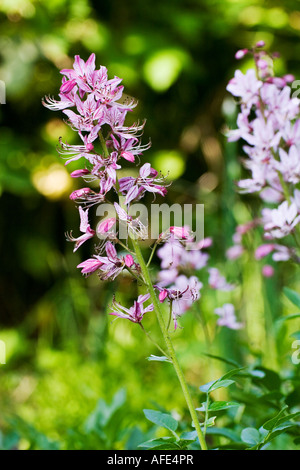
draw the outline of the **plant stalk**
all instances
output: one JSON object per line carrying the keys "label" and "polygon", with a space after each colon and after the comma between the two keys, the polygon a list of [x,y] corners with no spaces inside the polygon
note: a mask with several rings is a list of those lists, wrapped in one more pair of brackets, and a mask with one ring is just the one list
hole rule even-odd
{"label": "plant stalk", "polygon": [[143,276],[148,286],[148,291],[150,295],[161,331],[168,350],[168,356],[170,357],[179,381],[193,422],[199,439],[200,446],[202,450],[207,450],[207,446],[205,440],[192,400],[183,372],[176,356],[174,347],[166,327],[160,305],[153,286],[148,269],[142,254],[139,243],[136,239],[132,238],[132,242],[138,262],[140,265]]}

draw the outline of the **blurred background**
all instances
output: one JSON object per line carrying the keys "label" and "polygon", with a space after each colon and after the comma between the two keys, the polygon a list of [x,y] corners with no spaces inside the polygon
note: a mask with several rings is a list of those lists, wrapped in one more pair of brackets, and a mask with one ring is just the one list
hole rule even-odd
{"label": "blurred background", "polygon": [[[106,313],[113,294],[118,290],[121,299],[128,303],[136,294],[134,285],[125,277],[113,283],[100,283],[97,277],[83,278],[75,265],[90,256],[91,246],[87,245],[73,254],[73,245],[66,241],[65,232],[78,228],[78,212],[68,196],[77,187],[56,151],[59,137],[75,143],[73,133],[63,121],[63,114],[45,109],[40,102],[45,95],[56,96],[61,82],[60,69],[72,67],[75,53],[85,60],[95,51],[97,67],[105,64],[111,78],[116,75],[122,78],[126,93],[139,101],[133,119],[147,120],[143,140],[144,144],[151,138],[152,146],[144,157],[172,180],[167,199],[171,203],[205,203],[205,235],[213,237],[214,244],[210,251],[212,262],[239,288],[223,297],[212,292],[203,293],[201,311],[214,342],[208,347],[201,325],[193,313],[187,314],[175,342],[189,382],[196,387],[217,377],[222,370],[220,363],[210,361],[202,354],[209,351],[239,361],[258,361],[277,372],[289,365],[291,339],[273,334],[274,319],[290,312],[291,306],[280,294],[281,286],[300,287],[293,269],[279,266],[274,277],[266,280],[261,277],[261,266],[252,261],[252,252],[260,238],[249,239],[249,256],[235,262],[227,262],[224,253],[231,244],[235,226],[250,219],[260,209],[256,198],[237,196],[234,183],[241,176],[240,149],[236,144],[227,144],[224,132],[227,126],[235,127],[236,109],[225,88],[237,65],[245,71],[251,64],[246,60],[238,64],[234,57],[236,50],[250,46],[259,40],[265,40],[267,49],[281,53],[275,67],[278,74],[289,72],[300,78],[300,2],[296,0],[277,1],[219,0],[141,0],[104,2],[93,0],[2,0],[0,4],[0,77],[6,88],[6,104],[0,105],[0,219],[1,223],[0,244],[1,255],[0,278],[0,339],[6,343],[6,364],[0,365],[0,426],[4,434],[12,427],[19,438],[12,434],[22,448],[50,446],[48,439],[62,442],[62,447],[79,448],[81,437],[75,433],[95,407],[100,398],[109,403],[122,388],[126,391],[126,411],[121,428],[143,426],[143,408],[150,408],[156,402],[179,411],[183,403],[179,392],[169,393],[178,386],[172,371],[157,363],[148,362],[145,357],[157,353],[134,325],[119,321],[112,324]],[[229,331],[216,331],[214,309],[226,300],[235,303],[238,318],[247,325],[240,335]],[[111,445],[118,446],[119,437]]]}

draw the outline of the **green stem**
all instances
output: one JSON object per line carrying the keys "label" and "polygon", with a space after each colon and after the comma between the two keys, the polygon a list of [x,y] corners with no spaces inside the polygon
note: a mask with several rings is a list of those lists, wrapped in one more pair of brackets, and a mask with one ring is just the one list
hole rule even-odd
{"label": "green stem", "polygon": [[166,328],[160,304],[155,292],[150,276],[149,272],[142,254],[139,243],[136,239],[132,238],[132,242],[136,255],[138,263],[139,262],[143,276],[148,286],[148,291],[150,295],[161,331],[169,353],[168,355],[171,360],[175,370],[183,392],[188,408],[198,436],[200,445],[202,450],[207,450],[207,446],[200,425],[192,400],[183,372],[176,356],[173,344]]}
{"label": "green stem", "polygon": [[148,285],[144,282],[144,280],[134,273],[134,272],[130,267],[126,266],[126,268],[135,279],[142,284],[146,286]]}
{"label": "green stem", "polygon": [[205,408],[205,414],[204,431],[204,436],[206,433],[207,425],[209,413],[209,410],[208,412],[210,398],[209,397],[209,393],[207,393]]}
{"label": "green stem", "polygon": [[171,359],[165,351],[155,342],[148,332],[147,332],[142,324],[143,323],[139,323],[143,331],[151,342],[162,352],[162,354],[170,360],[171,360]]}
{"label": "green stem", "polygon": [[156,241],[152,249],[150,256],[146,265],[148,268],[152,260],[154,254],[157,247],[157,243]]}
{"label": "green stem", "polygon": [[105,157],[108,157],[109,156],[109,152],[107,148],[106,142],[101,131],[98,132],[100,133],[98,133],[101,144],[104,154]]}

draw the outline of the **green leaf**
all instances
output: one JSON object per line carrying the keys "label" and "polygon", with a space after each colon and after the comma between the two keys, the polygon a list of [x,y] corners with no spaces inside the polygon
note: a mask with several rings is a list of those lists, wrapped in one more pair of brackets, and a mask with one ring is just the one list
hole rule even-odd
{"label": "green leaf", "polygon": [[102,399],[98,400],[96,407],[92,413],[88,416],[85,422],[85,429],[86,433],[96,432],[101,434],[103,429],[108,426],[109,426],[111,421],[116,414],[124,405],[126,401],[126,391],[122,388],[116,392],[112,399],[111,403],[109,404]]}
{"label": "green leaf", "polygon": [[293,314],[287,315],[277,319],[276,322],[283,322],[288,320],[292,320],[300,317],[300,313],[297,313]]}
{"label": "green leaf", "polygon": [[224,374],[219,380],[224,380],[228,379],[228,378],[238,374],[246,369],[246,367],[242,367],[234,369],[233,369]]}
{"label": "green leaf", "polygon": [[225,437],[234,442],[240,443],[242,441],[241,440],[238,434],[231,430],[226,428],[211,427],[206,430],[206,434],[215,435],[219,435]]}
{"label": "green leaf", "polygon": [[296,426],[298,425],[295,423],[286,423],[286,424],[275,428],[265,439],[264,442],[264,444],[269,442],[279,435],[282,434],[286,433],[287,430]]}
{"label": "green leaf", "polygon": [[157,425],[167,429],[173,432],[175,432],[178,426],[178,422],[169,414],[154,410],[148,409],[144,409],[143,411],[147,419],[153,423]]}
{"label": "green leaf", "polygon": [[257,382],[258,386],[264,386],[270,391],[279,390],[281,386],[281,378],[279,374],[272,370],[268,369],[264,367],[260,367],[259,370],[262,374],[265,374],[259,377],[255,377],[253,378],[256,384],[255,378],[259,378],[259,382]]}
{"label": "green leaf", "polygon": [[168,363],[172,362],[165,356],[160,356],[150,355],[150,357],[147,357],[148,361],[152,361],[165,362],[170,362]]}
{"label": "green leaf", "polygon": [[187,432],[183,432],[179,438],[187,441],[193,441],[197,440],[197,431],[189,431]]}
{"label": "green leaf", "polygon": [[[281,418],[288,406],[286,405],[275,417],[265,422],[262,426],[265,430],[270,431],[277,426]],[[285,420],[286,422],[286,419]]]}
{"label": "green leaf", "polygon": [[[220,401],[216,401],[209,404],[208,411],[218,411],[234,407],[236,407],[240,406],[240,404],[236,402]],[[197,411],[206,411],[206,402],[203,402],[201,407],[200,408],[196,408]]]}
{"label": "green leaf", "polygon": [[266,374],[263,371],[254,369],[255,370],[249,370],[246,375],[250,375],[251,377],[258,378],[264,378]]}
{"label": "green leaf", "polygon": [[295,331],[297,332],[292,333],[290,336],[297,339],[298,340],[300,340],[300,331]]}
{"label": "green leaf", "polygon": [[176,441],[174,437],[164,437],[160,438],[155,438],[144,442],[138,445],[138,447],[141,447],[148,450],[155,449],[173,450],[177,450],[181,448],[178,446],[180,445],[176,444]]}
{"label": "green leaf", "polygon": [[199,425],[203,428],[211,427],[215,425],[215,421],[217,417],[215,416],[213,416],[211,417],[204,422]]}
{"label": "green leaf", "polygon": [[234,368],[239,368],[240,366],[239,364],[231,359],[228,359],[220,356],[207,353],[203,353],[203,355],[213,359],[215,359],[230,365],[236,367]]}
{"label": "green leaf", "polygon": [[234,383],[234,381],[232,380],[226,380],[218,379],[218,380],[210,382],[199,387],[200,391],[204,392],[205,393],[209,393],[216,390],[220,388],[228,387],[230,385]]}
{"label": "green leaf", "polygon": [[259,444],[261,440],[261,436],[258,430],[254,428],[250,427],[246,427],[248,428],[243,429],[241,435],[241,437],[242,441],[246,443],[251,445],[255,445]]}
{"label": "green leaf", "polygon": [[285,287],[284,286],[283,291],[286,296],[293,304],[299,308],[300,308],[300,294],[293,290],[287,287]]}

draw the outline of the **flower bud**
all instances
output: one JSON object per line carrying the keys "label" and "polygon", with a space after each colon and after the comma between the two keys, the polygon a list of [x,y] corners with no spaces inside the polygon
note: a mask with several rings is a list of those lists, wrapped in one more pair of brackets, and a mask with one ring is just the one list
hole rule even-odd
{"label": "flower bud", "polygon": [[274,268],[270,265],[265,265],[264,267],[263,265],[262,272],[263,276],[269,278],[267,277],[272,277],[274,274]]}
{"label": "flower bud", "polygon": [[159,293],[159,301],[162,303],[164,301],[168,294],[168,291],[165,289],[163,290]]}
{"label": "flower bud", "polygon": [[83,197],[91,193],[93,191],[89,188],[81,188],[81,189],[73,191],[70,195],[69,198],[72,200],[76,200],[78,198]]}
{"label": "flower bud", "polygon": [[125,256],[125,265],[130,268],[134,263],[134,259],[133,259],[132,255],[129,254]]}
{"label": "flower bud", "polygon": [[74,171],[69,175],[74,178],[80,177],[86,175],[90,173],[90,171],[86,169],[79,169]]}
{"label": "flower bud", "polygon": [[235,55],[235,57],[237,60],[241,59],[248,53],[248,49],[240,49],[242,50],[238,50]]}
{"label": "flower bud", "polygon": [[263,244],[257,248],[255,253],[255,257],[257,260],[261,259],[266,256],[274,250],[274,244]]}

